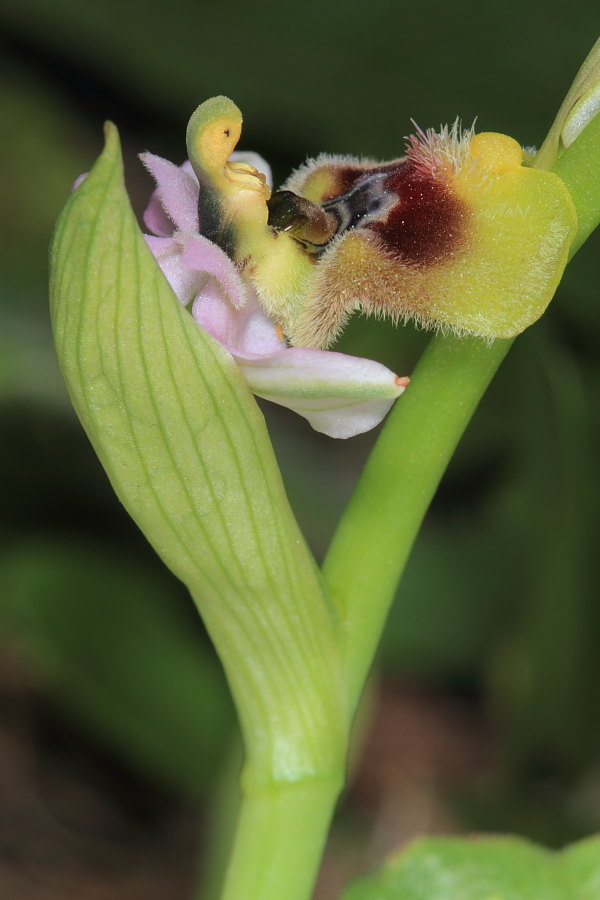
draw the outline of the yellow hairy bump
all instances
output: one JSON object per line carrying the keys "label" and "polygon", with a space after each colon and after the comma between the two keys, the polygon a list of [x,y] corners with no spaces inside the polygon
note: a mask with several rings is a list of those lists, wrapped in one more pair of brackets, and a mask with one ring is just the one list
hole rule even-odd
{"label": "yellow hairy bump", "polygon": [[497,133],[484,132],[474,136],[470,143],[470,154],[474,160],[479,161],[485,166],[498,172],[506,171],[520,167],[523,159],[523,151],[521,145],[511,137]]}

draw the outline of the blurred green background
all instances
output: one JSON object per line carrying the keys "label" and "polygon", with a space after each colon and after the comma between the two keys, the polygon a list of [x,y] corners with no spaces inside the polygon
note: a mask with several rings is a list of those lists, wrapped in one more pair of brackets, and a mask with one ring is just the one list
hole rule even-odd
{"label": "blurred green background", "polygon": [[[400,155],[413,117],[423,128],[454,120],[513,135],[525,145],[540,144],[580,63],[598,35],[594,4],[435,2],[427,4],[307,0],[303,4],[129,0],[83,3],[73,0],[0,0],[0,95],[2,198],[0,209],[0,448],[2,477],[0,588],[2,734],[22,733],[18,711],[24,703],[34,724],[24,730],[43,759],[48,748],[48,729],[30,738],[40,720],[55,734],[68,734],[77,759],[98,754],[95,771],[113,771],[169,806],[193,808],[209,799],[233,732],[233,715],[220,669],[185,591],[162,568],[119,506],[71,410],[53,356],[47,309],[47,252],[52,226],[76,175],[88,169],[101,147],[102,121],[110,117],[121,130],[132,202],[140,213],[152,187],[135,156],[144,149],[182,161],[186,120],[199,102],[219,92],[233,97],[245,114],[243,149],[255,149],[271,162],[278,183],[307,156],[323,151],[390,158]],[[453,829],[512,829],[555,845],[600,827],[600,768],[598,552],[599,358],[598,235],[575,258],[547,315],[517,341],[469,429],[427,518],[399,592],[381,649],[379,671],[389,690],[461,705],[485,732],[485,764],[443,796]],[[303,421],[265,404],[264,408],[293,506],[319,560],[375,436],[338,443],[313,433]],[[401,374],[409,374],[428,336],[355,318],[339,349],[379,359]],[[373,822],[347,809],[362,842]],[[376,721],[389,727],[386,704]],[[421,828],[418,816],[405,833]]]}

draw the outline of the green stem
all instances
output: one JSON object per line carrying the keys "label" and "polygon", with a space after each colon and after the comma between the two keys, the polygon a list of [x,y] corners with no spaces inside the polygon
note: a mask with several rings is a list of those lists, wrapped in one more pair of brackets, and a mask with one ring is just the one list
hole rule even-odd
{"label": "green stem", "polygon": [[577,251],[600,222],[600,114],[598,114],[584,130],[569,148],[561,151],[552,168],[561,178],[569,190],[576,208],[579,222],[579,229],[571,251],[571,257]]}
{"label": "green stem", "polygon": [[356,701],[373,658],[382,628],[412,545],[434,493],[459,440],[487,386],[511,345],[511,341],[496,341],[492,346],[480,339],[439,336],[432,338],[413,375],[410,388],[393,410],[374,448],[336,532],[323,567],[323,572],[330,591],[339,604],[345,624],[346,671],[350,681],[350,694]]}
{"label": "green stem", "polygon": [[305,900],[311,895],[334,807],[343,782],[343,771],[332,776],[319,778],[309,777],[290,784],[278,784],[245,794],[236,832],[234,848],[227,873],[222,900]]}

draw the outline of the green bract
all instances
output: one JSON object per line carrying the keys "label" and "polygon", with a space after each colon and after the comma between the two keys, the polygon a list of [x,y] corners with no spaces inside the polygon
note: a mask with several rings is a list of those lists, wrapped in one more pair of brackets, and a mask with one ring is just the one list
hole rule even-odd
{"label": "green bract", "polygon": [[76,189],[60,219],[52,247],[51,306],[57,352],[75,409],[121,501],[170,569],[187,585],[199,608],[226,669],[242,720],[248,751],[246,778],[249,786],[338,771],[343,750],[346,712],[339,681],[334,614],[322,591],[316,568],[292,515],[260,411],[229,354],[197,326],[176,299],[143,241],[125,193],[117,131],[108,125],[106,148],[87,179]]}

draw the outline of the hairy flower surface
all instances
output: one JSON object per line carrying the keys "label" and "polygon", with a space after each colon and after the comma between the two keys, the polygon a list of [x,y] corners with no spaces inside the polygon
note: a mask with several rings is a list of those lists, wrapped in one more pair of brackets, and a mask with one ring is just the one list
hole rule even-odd
{"label": "hairy flower surface", "polygon": [[406,158],[382,164],[322,156],[289,178],[286,189],[317,204],[336,219],[336,231],[319,258],[307,302],[297,314],[290,333],[300,342],[310,337],[316,346],[328,345],[357,306],[369,314],[390,316],[394,320],[414,319],[421,326],[440,326],[489,338],[515,336],[540,316],[557,288],[578,223],[567,189],[556,175],[523,166],[523,149],[511,138],[499,134],[464,132],[455,126],[440,133],[420,132],[409,138]]}
{"label": "hairy flower surface", "polygon": [[398,320],[412,319],[422,326],[448,329],[489,339],[514,337],[542,315],[561,278],[578,222],[569,192],[557,174],[525,165],[529,161],[518,142],[502,134],[462,132],[457,124],[438,133],[419,131],[407,141],[407,156],[387,163],[323,155],[303,166],[272,197],[255,173],[228,163],[228,156],[240,138],[242,117],[235,104],[223,97],[207,101],[195,111],[188,127],[188,156],[203,187],[200,201],[207,214],[210,236],[238,263],[255,286],[261,305],[282,327],[290,343],[316,347],[330,347],[354,310]]}
{"label": "hairy flower surface", "polygon": [[[279,325],[267,315],[259,302],[252,283],[244,279],[227,254],[200,231],[199,212],[202,208],[200,184],[189,162],[180,167],[160,157],[147,153],[140,157],[158,185],[144,214],[144,221],[151,234],[146,236],[146,241],[178,299],[185,306],[190,306],[195,321],[221,343],[232,355],[242,370],[252,390],[261,397],[291,408],[306,418],[315,429],[334,437],[345,438],[369,430],[380,422],[408,382],[377,362],[299,346],[288,347]],[[251,161],[268,173],[268,167],[259,158],[245,154],[233,159],[231,165],[257,172]],[[267,191],[267,176],[261,174],[261,183]]]}

